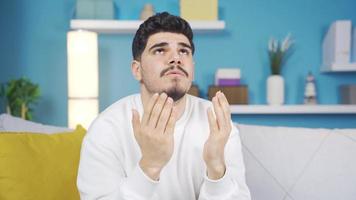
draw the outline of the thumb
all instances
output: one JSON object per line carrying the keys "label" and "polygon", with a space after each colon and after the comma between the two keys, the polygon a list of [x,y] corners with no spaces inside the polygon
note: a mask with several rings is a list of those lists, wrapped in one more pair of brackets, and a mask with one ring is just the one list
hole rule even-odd
{"label": "thumb", "polygon": [[138,133],[139,128],[140,124],[140,116],[137,110],[133,109],[132,110],[132,125],[135,136],[137,132]]}

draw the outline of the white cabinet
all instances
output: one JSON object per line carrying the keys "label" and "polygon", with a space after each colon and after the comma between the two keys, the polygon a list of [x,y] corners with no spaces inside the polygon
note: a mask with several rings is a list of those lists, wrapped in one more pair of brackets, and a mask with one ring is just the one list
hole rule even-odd
{"label": "white cabinet", "polygon": [[356,33],[352,34],[352,25],[351,20],[338,20],[333,22],[329,28],[324,38],[322,46],[322,62],[321,71],[324,72],[352,72],[352,71],[356,72],[356,62],[354,62],[352,57],[356,57]]}
{"label": "white cabinet", "polygon": [[332,64],[327,66],[323,66],[321,70],[323,72],[356,72],[356,63],[349,63],[345,64]]}

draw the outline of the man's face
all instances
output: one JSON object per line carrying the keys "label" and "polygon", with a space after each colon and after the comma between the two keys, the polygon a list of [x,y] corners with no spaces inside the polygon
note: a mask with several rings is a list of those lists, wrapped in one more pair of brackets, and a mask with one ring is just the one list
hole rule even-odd
{"label": "man's face", "polygon": [[175,100],[179,100],[190,89],[194,74],[194,66],[191,46],[187,37],[182,34],[166,32],[161,32],[151,35],[148,39],[147,44],[141,56],[141,61],[136,61],[137,69],[136,78],[141,82],[143,87],[151,94],[164,92]]}

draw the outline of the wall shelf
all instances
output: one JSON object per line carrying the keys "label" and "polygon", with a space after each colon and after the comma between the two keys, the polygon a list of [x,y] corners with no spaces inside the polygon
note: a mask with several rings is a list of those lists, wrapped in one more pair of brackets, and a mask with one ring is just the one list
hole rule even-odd
{"label": "wall shelf", "polygon": [[333,64],[329,66],[322,66],[321,71],[324,72],[356,72],[356,63],[350,63],[346,64]]}
{"label": "wall shelf", "polygon": [[[70,21],[70,29],[81,29],[93,31],[100,33],[117,34],[126,34],[135,33],[142,21],[138,20],[88,20],[76,19]],[[204,33],[220,31],[225,29],[225,21],[189,21],[192,28],[195,33]]]}
{"label": "wall shelf", "polygon": [[283,105],[279,106],[265,105],[230,105],[231,113],[234,114],[356,114],[356,105]]}

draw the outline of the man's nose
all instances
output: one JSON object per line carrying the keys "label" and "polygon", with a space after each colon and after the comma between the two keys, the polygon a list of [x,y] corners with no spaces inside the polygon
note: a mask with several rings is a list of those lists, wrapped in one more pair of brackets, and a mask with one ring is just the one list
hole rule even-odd
{"label": "man's nose", "polygon": [[181,57],[179,53],[177,52],[173,52],[170,59],[169,63],[172,64],[181,64]]}

